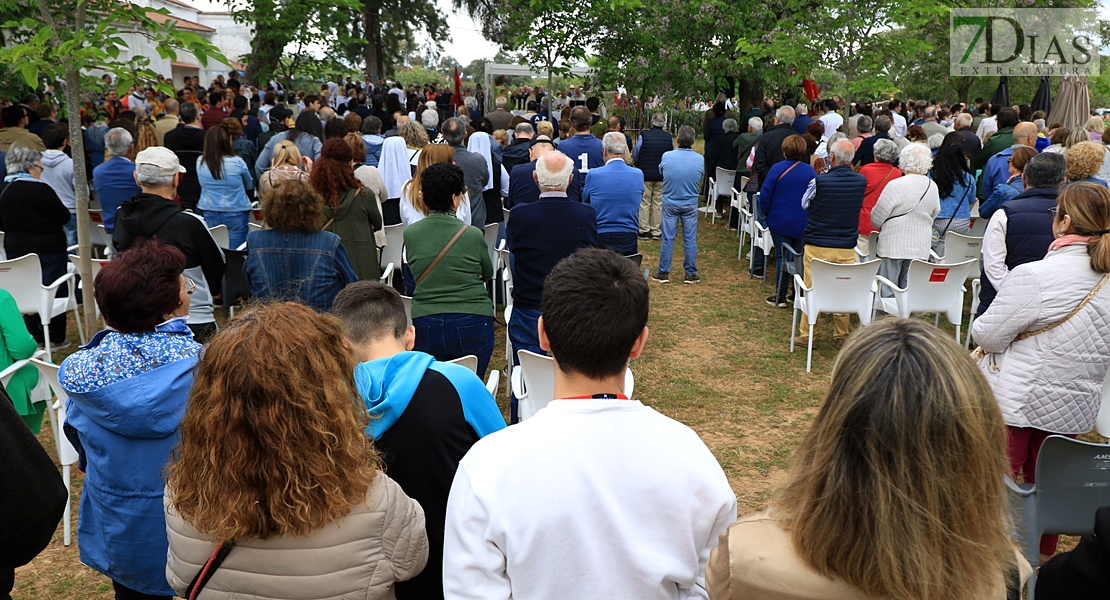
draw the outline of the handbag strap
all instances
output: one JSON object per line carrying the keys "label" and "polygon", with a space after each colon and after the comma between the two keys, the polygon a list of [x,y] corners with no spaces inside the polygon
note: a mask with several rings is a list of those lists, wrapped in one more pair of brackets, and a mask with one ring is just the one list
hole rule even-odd
{"label": "handbag strap", "polygon": [[896,168],[891,164],[890,169],[884,178],[878,183],[877,189],[881,189],[885,183],[891,176]]}
{"label": "handbag strap", "polygon": [[796,162],[785,170],[776,180],[776,187],[783,177],[799,164],[801,164],[800,160]]}
{"label": "handbag strap", "polygon": [[185,596],[188,600],[195,600],[200,593],[210,580],[214,574],[222,564],[234,546],[234,542],[223,541],[218,544],[213,553],[186,589]]}
{"label": "handbag strap", "polygon": [[910,210],[893,217],[886,219],[887,222],[899,218],[903,217],[913,212],[921,203],[928,192],[931,188],[932,181],[927,179],[927,185],[922,195],[919,199]]}
{"label": "handbag strap", "polygon": [[1034,331],[1025,332],[1017,336],[1013,341],[1018,341],[1026,339],[1051,330],[1063,324],[1079,312],[1082,308],[1088,304],[1101,289],[1110,277],[1110,273],[1106,273],[1096,285],[1077,306],[1068,313],[1065,317],[1060,320],[1042,328]]}
{"label": "handbag strap", "polygon": [[439,263],[450,249],[462,235],[468,227],[465,223],[456,233],[429,266],[428,266],[417,280],[414,287],[419,285],[432,271]]}

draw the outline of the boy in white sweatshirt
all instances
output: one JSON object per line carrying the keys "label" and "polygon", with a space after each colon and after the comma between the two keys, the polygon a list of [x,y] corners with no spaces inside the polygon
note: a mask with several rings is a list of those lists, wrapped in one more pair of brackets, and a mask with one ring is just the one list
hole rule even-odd
{"label": "boy in white sweatshirt", "polygon": [[558,264],[545,279],[538,332],[541,346],[555,359],[555,400],[526,421],[489,435],[476,443],[459,463],[448,500],[443,563],[444,596],[448,599],[517,600],[584,598],[660,599],[707,598],[704,576],[706,561],[721,532],[736,519],[736,500],[725,475],[710,451],[691,429],[622,394],[628,361],[640,355],[647,341],[648,285],[632,262],[610,250],[581,249]]}
{"label": "boy in white sweatshirt", "polygon": [[64,227],[67,238],[67,245],[71,246],[77,244],[74,171],[72,158],[64,153],[64,149],[69,139],[68,125],[61,123],[55,123],[46,127],[42,136],[43,142],[47,150],[43,153],[42,164],[43,170],[40,180],[51,187],[71,214],[70,220]]}

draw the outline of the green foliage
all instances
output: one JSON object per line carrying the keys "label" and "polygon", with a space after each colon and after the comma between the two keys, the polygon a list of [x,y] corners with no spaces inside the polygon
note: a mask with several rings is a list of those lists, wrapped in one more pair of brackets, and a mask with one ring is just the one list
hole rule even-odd
{"label": "green foliage", "polygon": [[411,85],[422,86],[433,83],[440,85],[448,83],[448,79],[438,72],[426,69],[422,67],[415,67],[393,73],[392,80],[402,83],[406,88]]}

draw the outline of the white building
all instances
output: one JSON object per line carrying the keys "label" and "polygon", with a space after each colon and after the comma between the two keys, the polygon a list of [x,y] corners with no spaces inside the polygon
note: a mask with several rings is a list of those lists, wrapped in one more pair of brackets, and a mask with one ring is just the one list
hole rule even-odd
{"label": "white building", "polygon": [[[229,12],[223,11],[202,10],[188,0],[132,0],[134,4],[152,9],[147,15],[161,24],[172,18],[176,23],[176,27],[196,33],[210,41],[232,64],[234,68],[242,69],[241,58],[250,52],[252,33],[249,25],[237,23]],[[150,68],[156,72],[172,78],[175,85],[179,87],[185,76],[199,78],[200,85],[207,86],[217,75],[224,74],[226,79],[230,67],[209,58],[207,66],[202,66],[192,54],[186,51],[178,51],[175,60],[165,59],[159,56],[153,44],[141,34],[124,30],[120,35],[127,43],[127,48],[122,50],[120,59],[128,59],[133,56],[146,56],[150,61]],[[165,8],[171,16],[153,12]]]}

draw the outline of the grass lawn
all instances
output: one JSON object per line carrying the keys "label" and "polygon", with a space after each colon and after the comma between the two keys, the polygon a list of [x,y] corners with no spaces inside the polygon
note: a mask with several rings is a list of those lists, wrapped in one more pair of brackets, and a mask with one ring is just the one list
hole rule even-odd
{"label": "grass lawn", "polygon": [[[812,373],[805,373],[805,348],[788,353],[791,311],[770,307],[763,301],[771,292],[747,275],[747,259],[738,262],[736,232],[726,230],[721,220],[713,226],[704,218],[699,223],[698,269],[703,281],[696,285],[682,285],[673,275],[681,275],[681,234],[676,244],[671,284],[651,283],[650,335],[644,355],[631,365],[636,381],[635,397],[693,428],[715,454],[736,493],[740,515],[766,507],[773,487],[785,474],[791,455],[810,426],[820,404],[835,353],[830,317],[824,315],[817,324]],[[112,599],[111,582],[79,562],[75,531],[73,546],[63,547],[60,527],[49,547],[32,563],[16,571],[15,600],[50,598]],[[640,242],[644,268],[655,269],[660,242]],[[504,368],[504,327],[499,325],[491,368]],[[74,468],[74,526],[82,477]],[[49,425],[44,425],[40,439],[53,454]],[[498,401],[507,417],[508,409],[503,383],[498,389]],[[1072,548],[1074,541],[1064,539],[1060,549]],[[942,320],[942,326],[954,334],[953,328]],[[1090,440],[1102,441],[1092,434]]]}

